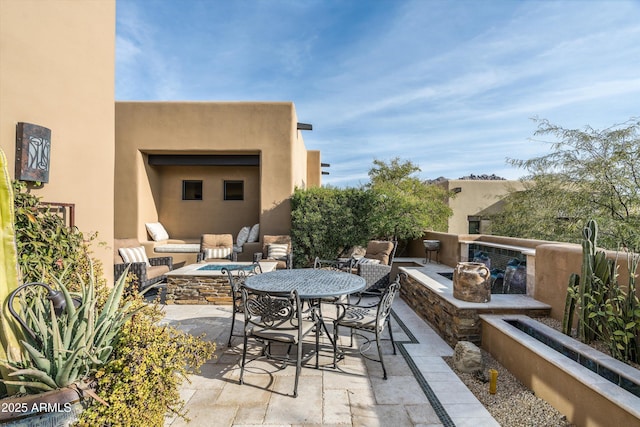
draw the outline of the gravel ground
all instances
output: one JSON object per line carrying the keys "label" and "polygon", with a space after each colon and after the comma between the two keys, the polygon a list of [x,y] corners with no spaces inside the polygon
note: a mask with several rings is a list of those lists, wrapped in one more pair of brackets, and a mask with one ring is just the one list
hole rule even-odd
{"label": "gravel ground", "polygon": [[[564,416],[549,404],[536,396],[516,379],[513,375],[500,364],[488,353],[481,349],[482,354],[485,378],[480,378],[480,375],[458,372],[453,365],[453,358],[444,358],[469,389],[487,409],[500,425],[504,427],[564,427],[573,426]],[[498,371],[497,390],[496,394],[489,394],[488,369],[494,369]]]}
{"label": "gravel ground", "polygon": [[[488,353],[481,349],[485,376],[458,372],[453,365],[453,358],[446,358],[447,362],[469,389],[487,409],[496,420],[504,427],[570,427],[574,425],[569,422],[566,417],[545,401],[537,396],[520,382],[505,368]],[[493,395],[489,393],[488,370],[493,369],[498,370],[497,392]],[[551,318],[541,318],[537,320],[560,331],[560,322]]]}

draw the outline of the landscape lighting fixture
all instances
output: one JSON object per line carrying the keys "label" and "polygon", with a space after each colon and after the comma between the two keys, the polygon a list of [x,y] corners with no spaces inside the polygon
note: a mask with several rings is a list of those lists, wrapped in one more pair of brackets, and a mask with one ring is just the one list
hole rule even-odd
{"label": "landscape lighting fixture", "polygon": [[[66,308],[66,301],[63,293],[52,288],[47,284],[39,282],[30,282],[22,285],[12,291],[8,298],[8,307],[11,314],[20,324],[25,331],[36,341],[42,345],[42,341],[18,314],[15,310],[13,304],[13,300],[18,293],[28,287],[33,286],[40,286],[45,288],[48,292],[47,299],[53,303],[54,311],[56,315],[60,315]],[[74,299],[74,306],[80,306],[81,301]]]}

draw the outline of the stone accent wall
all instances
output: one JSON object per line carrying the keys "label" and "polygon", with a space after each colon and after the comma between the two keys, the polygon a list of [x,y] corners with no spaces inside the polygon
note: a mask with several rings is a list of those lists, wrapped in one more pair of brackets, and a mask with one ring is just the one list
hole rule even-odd
{"label": "stone accent wall", "polygon": [[400,293],[404,301],[423,319],[430,323],[438,333],[451,347],[455,347],[458,341],[470,341],[480,346],[482,335],[480,314],[523,314],[532,317],[543,317],[549,315],[549,309],[459,309],[445,299],[441,298],[438,293],[434,292],[428,287],[411,277],[403,275]]}
{"label": "stone accent wall", "polygon": [[231,290],[228,278],[225,276],[193,276],[189,277],[168,277],[167,282],[166,304],[218,304],[222,305],[227,304],[232,304],[232,299]]}

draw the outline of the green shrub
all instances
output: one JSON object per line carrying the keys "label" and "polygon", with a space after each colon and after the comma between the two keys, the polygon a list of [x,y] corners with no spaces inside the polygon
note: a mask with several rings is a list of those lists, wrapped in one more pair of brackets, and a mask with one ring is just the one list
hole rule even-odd
{"label": "green shrub", "polygon": [[99,396],[110,405],[95,402],[81,414],[78,426],[163,426],[165,414],[172,413],[185,417],[181,409],[183,402],[179,395],[178,388],[188,372],[197,371],[201,365],[211,358],[216,345],[166,326],[158,326],[158,322],[163,316],[158,306],[145,306],[124,328],[111,360],[96,374]]}
{"label": "green shrub", "polygon": [[[36,281],[51,282],[65,270],[67,274],[67,285],[70,290],[80,290],[80,281],[90,281],[88,263],[90,252],[90,244],[98,239],[96,234],[86,235],[75,227],[71,228],[66,225],[63,218],[48,207],[40,203],[40,198],[30,193],[25,182],[19,181],[13,181],[13,186],[15,213],[16,244],[20,269],[22,273],[22,281],[26,283]],[[95,264],[96,273],[95,277],[104,281],[100,265]]]}
{"label": "green shrub", "polygon": [[[63,293],[66,301],[65,310],[56,314],[52,303],[48,303],[41,286],[27,286],[18,293],[16,300],[20,301],[22,317],[34,335],[25,334],[25,339],[21,341],[22,355],[18,360],[0,361],[0,364],[11,372],[2,382],[8,385],[18,386],[28,393],[38,393],[68,386],[93,375],[100,366],[104,365],[109,358],[123,326],[137,311],[132,308],[133,302],[121,303],[126,277],[122,276],[111,290],[105,303],[99,307],[95,280],[90,280],[83,284],[78,306],[74,305],[73,297],[65,285],[66,278],[64,274],[59,278],[55,279],[55,287]],[[90,272],[91,279],[95,276]]]}
{"label": "green shrub", "polygon": [[360,189],[312,188],[306,190],[296,189],[291,199],[292,216],[291,225],[292,244],[294,253],[294,262],[297,267],[310,266],[316,256],[325,259],[334,259],[345,249],[355,245],[364,245],[374,234],[370,220],[375,201],[373,192]]}
{"label": "green shrub", "polygon": [[[93,400],[81,415],[79,426],[122,426],[163,425],[166,413],[172,413],[184,416],[180,409],[182,405],[178,390],[187,373],[195,371],[214,354],[215,344],[159,324],[163,316],[158,306],[146,304],[141,295],[126,295],[117,307],[129,313],[135,313],[134,317],[119,327],[114,348],[104,365],[91,367],[89,380],[95,380],[97,387],[96,392],[108,405]],[[104,276],[101,263],[91,257],[91,245],[97,243],[97,234],[86,236],[76,228],[67,227],[62,217],[41,204],[39,198],[29,193],[24,183],[14,181],[15,235],[19,265],[22,275],[22,282],[41,281],[56,287],[57,279],[64,272],[64,285],[69,291],[76,292],[86,289],[85,284],[90,282],[94,284],[96,313],[100,313],[109,302],[110,289]],[[46,312],[46,307],[38,307],[40,313]]]}

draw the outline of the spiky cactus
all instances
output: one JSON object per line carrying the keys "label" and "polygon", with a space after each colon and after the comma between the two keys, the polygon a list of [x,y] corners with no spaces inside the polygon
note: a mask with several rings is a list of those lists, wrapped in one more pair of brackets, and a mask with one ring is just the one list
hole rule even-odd
{"label": "spiky cactus", "polygon": [[[6,305],[8,295],[17,288],[20,280],[15,239],[14,216],[14,206],[12,186],[7,167],[7,161],[4,151],[0,148],[0,166],[1,170],[0,185],[0,303],[2,305],[0,311],[0,359],[5,360],[10,357],[15,360],[19,360],[20,356],[19,336],[17,335],[13,320],[9,315]],[[7,379],[9,372],[4,368],[0,366],[0,373],[3,379]],[[14,392],[9,385],[5,391],[9,393]]]}
{"label": "spiky cactus", "polygon": [[577,332],[579,340],[587,343],[593,341],[599,333],[598,322],[594,313],[600,313],[610,296],[611,289],[617,286],[617,263],[607,258],[606,252],[597,249],[598,226],[594,220],[590,220],[583,230],[582,249],[582,266],[580,275],[572,274],[569,281],[563,324],[563,332],[570,336],[574,312],[577,312],[578,319]]}

